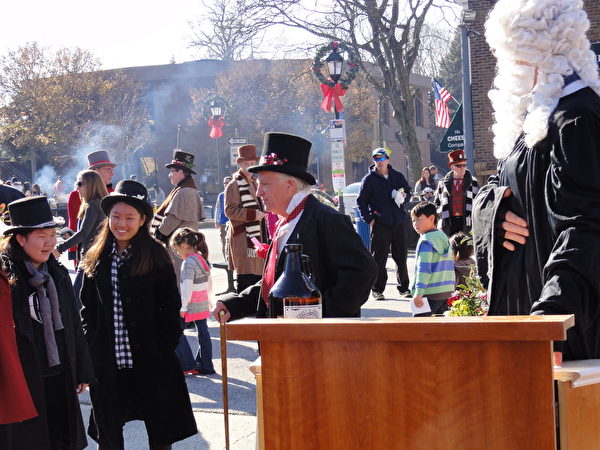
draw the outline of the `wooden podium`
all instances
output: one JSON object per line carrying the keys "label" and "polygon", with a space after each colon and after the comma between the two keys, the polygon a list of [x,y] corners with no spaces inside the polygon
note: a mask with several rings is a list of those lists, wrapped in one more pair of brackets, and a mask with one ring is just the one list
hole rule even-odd
{"label": "wooden podium", "polygon": [[227,339],[232,340],[259,340],[261,353],[262,400],[265,448],[270,449],[543,449],[555,449],[554,395],[551,356],[551,340],[565,340],[566,330],[574,324],[573,316],[507,316],[503,317],[297,320],[273,319],[255,319],[238,321],[227,325]]}

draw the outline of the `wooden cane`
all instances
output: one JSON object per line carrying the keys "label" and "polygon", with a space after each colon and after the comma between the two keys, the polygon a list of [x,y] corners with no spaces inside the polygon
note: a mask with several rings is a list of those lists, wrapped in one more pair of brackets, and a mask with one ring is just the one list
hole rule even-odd
{"label": "wooden cane", "polygon": [[219,313],[220,330],[221,352],[222,379],[223,399],[224,419],[226,450],[230,450],[229,429],[228,404],[228,387],[227,364],[227,342],[226,325],[223,319],[226,311],[222,310]]}

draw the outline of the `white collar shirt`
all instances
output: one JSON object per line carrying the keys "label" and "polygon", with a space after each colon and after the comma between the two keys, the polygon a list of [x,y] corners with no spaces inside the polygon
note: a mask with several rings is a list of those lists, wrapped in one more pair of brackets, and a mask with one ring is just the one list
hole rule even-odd
{"label": "white collar shirt", "polygon": [[[303,213],[303,210],[290,222],[280,227],[277,235],[278,243],[277,250],[277,254],[280,255],[290,236],[295,227]],[[304,190],[297,192],[292,198],[286,209],[286,215],[291,213],[310,193],[310,189],[304,189]]]}

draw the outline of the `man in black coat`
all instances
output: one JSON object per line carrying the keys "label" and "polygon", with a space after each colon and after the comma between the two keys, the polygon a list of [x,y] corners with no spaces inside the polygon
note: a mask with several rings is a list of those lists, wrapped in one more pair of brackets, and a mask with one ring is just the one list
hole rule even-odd
{"label": "man in black coat", "polygon": [[[214,313],[218,321],[220,310],[225,312],[224,321],[233,320],[252,315],[267,317],[266,295],[283,270],[284,260],[280,256],[285,244],[298,243],[303,244],[303,253],[310,256],[314,281],[322,296],[324,317],[360,317],[360,306],[365,303],[375,276],[376,266],[347,217],[324,205],[311,195],[309,185],[314,185],[316,181],[306,170],[311,143],[301,137],[280,133],[266,133],[261,165],[251,167],[249,171],[258,173],[258,196],[262,198],[267,211],[278,214],[282,219],[276,235],[277,249],[271,244],[262,280],[237,295],[232,295],[217,303]],[[269,275],[269,263],[276,250],[277,256],[274,262],[274,274]]]}
{"label": "man in black coat", "polygon": [[387,282],[386,261],[391,248],[392,257],[397,265],[397,287],[401,295],[410,295],[408,269],[407,271],[406,216],[403,206],[404,199],[410,195],[410,187],[404,175],[391,167],[387,151],[382,148],[378,148],[373,151],[373,157],[375,164],[371,166],[368,174],[363,178],[357,201],[362,219],[371,226],[371,251],[377,265],[377,279],[372,287],[373,297],[377,300],[384,300],[383,292]]}

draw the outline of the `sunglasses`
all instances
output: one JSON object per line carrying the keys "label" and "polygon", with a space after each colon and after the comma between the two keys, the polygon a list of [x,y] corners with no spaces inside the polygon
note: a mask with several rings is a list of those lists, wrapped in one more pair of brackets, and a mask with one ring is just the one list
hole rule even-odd
{"label": "sunglasses", "polygon": [[459,168],[465,168],[468,166],[465,164],[455,164],[452,166]]}
{"label": "sunglasses", "polygon": [[389,158],[382,156],[380,157],[374,158],[373,157],[374,161],[379,162],[383,161]]}
{"label": "sunglasses", "polygon": [[83,187],[81,186],[85,185],[85,183],[81,181],[79,181],[76,183],[77,187]]}

